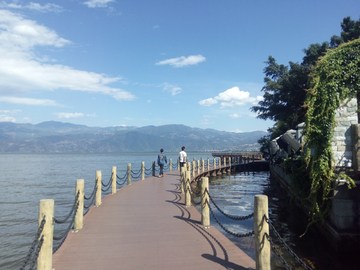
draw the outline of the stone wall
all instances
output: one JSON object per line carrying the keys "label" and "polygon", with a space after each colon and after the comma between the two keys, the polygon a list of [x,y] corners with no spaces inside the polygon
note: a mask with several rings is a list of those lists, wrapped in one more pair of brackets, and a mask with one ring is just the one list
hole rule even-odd
{"label": "stone wall", "polygon": [[334,132],[334,136],[332,142],[332,147],[334,159],[334,166],[339,167],[345,167],[347,162],[352,160],[353,155],[352,148],[353,143],[351,133],[351,124],[358,124],[357,105],[357,99],[353,99],[348,102],[340,106],[336,111],[335,120],[337,124],[336,124]]}

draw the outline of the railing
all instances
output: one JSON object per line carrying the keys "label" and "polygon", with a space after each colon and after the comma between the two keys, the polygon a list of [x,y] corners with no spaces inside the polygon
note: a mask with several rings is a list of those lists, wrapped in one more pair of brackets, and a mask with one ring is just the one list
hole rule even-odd
{"label": "railing", "polygon": [[[256,269],[269,270],[271,269],[270,261],[271,249],[284,265],[286,269],[291,270],[283,256],[282,256],[272,238],[270,237],[269,226],[276,239],[289,253],[304,269],[311,270],[313,269],[305,264],[291,249],[281,237],[280,235],[272,224],[268,212],[268,197],[265,195],[255,195],[254,200],[254,212],[246,216],[232,216],[224,213],[211,196],[209,190],[209,181],[208,177],[201,177],[201,186],[200,191],[196,191],[196,187],[193,187],[194,184],[199,184],[195,181],[194,168],[194,162],[191,167],[189,161],[186,166],[182,167],[180,171],[180,181],[181,191],[185,196],[185,206],[189,207],[192,205],[201,205],[201,224],[206,228],[210,227],[210,213],[221,228],[226,232],[235,237],[248,237],[254,235],[255,239],[256,265]],[[253,218],[254,220],[254,230],[247,233],[240,234],[229,230],[221,223],[215,214],[211,204],[222,214],[228,218],[235,220],[241,221]],[[222,167],[231,166],[231,162],[230,159],[227,166],[225,157],[223,166],[221,164],[221,157],[217,163],[214,158],[214,161],[211,169],[217,169],[216,165]],[[202,166],[202,170],[204,171],[204,166]],[[210,166],[208,164],[208,172]],[[195,200],[199,198],[199,202]]]}
{"label": "railing", "polygon": [[[201,205],[201,222],[204,227],[210,227],[210,213],[222,229],[228,233],[236,237],[247,237],[255,235],[256,258],[257,265],[263,266],[256,269],[270,269],[270,246],[285,265],[286,269],[290,269],[286,262],[281,255],[269,234],[269,226],[279,240],[283,245],[305,269],[312,269],[303,263],[299,258],[288,246],[271,223],[268,216],[267,196],[263,195],[255,195],[254,212],[247,216],[231,216],[224,213],[216,203],[210,194],[209,189],[208,177],[201,177],[201,191],[196,191],[193,185],[200,176],[208,175],[212,172],[221,173],[230,172],[233,167],[247,163],[254,162],[254,158],[249,156],[246,158],[240,157],[240,163],[236,162],[230,157],[221,159],[221,158],[205,161],[204,159],[187,162],[185,166],[180,168],[179,162],[173,164],[171,158],[168,165],[164,167],[164,171],[176,169],[180,170],[181,191],[185,196],[185,203],[186,207],[193,205]],[[83,216],[86,215],[92,206],[99,207],[101,204],[102,193],[109,193],[111,188],[111,194],[115,194],[118,188],[126,185],[131,185],[132,180],[144,180],[146,176],[155,176],[159,170],[154,161],[148,169],[142,161],[140,170],[136,171],[131,171],[131,163],[128,164],[126,173],[121,177],[117,176],[116,167],[112,167],[112,173],[110,178],[105,184],[102,180],[101,171],[96,171],[94,188],[89,196],[86,196],[84,192],[84,179],[76,179],[75,199],[72,207],[70,211],[65,217],[59,218],[54,218],[54,200],[49,199],[45,200],[40,200],[38,231],[26,257],[20,269],[34,269],[43,270],[52,269],[52,254],[58,250],[65,240],[70,231],[76,232],[83,228]],[[238,234],[227,229],[219,220],[215,214],[211,205],[228,218],[241,221],[247,219],[254,218],[254,231],[243,234]],[[67,226],[59,236],[54,234],[54,225],[66,224]],[[195,200],[200,197],[200,202]]]}
{"label": "railing", "polygon": [[[95,185],[90,195],[86,196],[84,192],[84,179],[76,179],[75,198],[71,211],[64,217],[58,218],[54,218],[54,200],[50,199],[39,200],[39,223],[37,232],[35,238],[21,267],[20,270],[31,269],[43,270],[52,269],[52,254],[56,252],[64,242],[67,236],[70,231],[76,232],[83,228],[83,218],[88,212],[92,206],[99,207],[101,204],[102,193],[109,193],[111,188],[111,194],[115,194],[117,190],[126,184],[131,185],[132,180],[143,180],[148,176],[154,176],[159,170],[159,166],[156,165],[154,160],[150,168],[146,168],[144,162],[141,163],[141,167],[139,171],[135,171],[131,170],[131,165],[129,162],[125,175],[119,177],[116,172],[116,167],[112,167],[112,173],[109,181],[103,183],[101,171],[96,171],[95,178]],[[168,170],[171,171],[180,167],[177,161],[174,165],[171,158],[168,165],[164,167],[164,171]],[[66,225],[65,230],[60,228],[55,230],[55,225],[62,225]],[[55,232],[60,232],[59,235],[55,235]]]}

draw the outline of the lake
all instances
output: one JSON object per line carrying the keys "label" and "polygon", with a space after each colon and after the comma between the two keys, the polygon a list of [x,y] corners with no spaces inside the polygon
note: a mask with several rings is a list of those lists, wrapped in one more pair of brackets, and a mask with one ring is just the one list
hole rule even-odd
{"label": "lake", "polygon": [[[129,153],[123,154],[108,153],[104,154],[0,154],[1,169],[0,180],[0,269],[19,269],[37,232],[39,200],[44,199],[55,199],[55,217],[62,217],[70,211],[74,200],[76,179],[85,179],[85,193],[88,197],[94,188],[96,170],[100,170],[105,184],[110,179],[112,166],[116,166],[118,176],[123,176],[127,169],[127,164],[131,163],[132,171],[138,171],[141,167],[141,162],[145,161],[145,167],[150,168],[158,153]],[[239,172],[210,178],[210,191],[211,195],[222,210],[231,215],[240,216],[247,215],[253,212],[254,194],[266,194],[269,198],[269,205],[270,217],[273,221],[274,225],[293,250],[307,263],[317,269],[357,269],[355,265],[347,260],[338,257],[332,252],[316,230],[310,230],[303,238],[298,237],[303,233],[306,223],[306,217],[298,208],[290,203],[290,198],[270,176],[269,172]],[[220,221],[231,231],[238,233],[245,233],[253,230],[253,219],[242,221],[232,221],[215,211]],[[232,241],[251,257],[255,258],[253,237],[237,238],[227,234],[211,218],[211,224],[219,229]],[[212,161],[211,153],[188,153],[188,158],[192,161],[194,156],[198,161],[202,156],[205,160],[209,157]],[[293,269],[302,269],[285,251],[284,255]],[[273,255],[272,260],[272,269],[285,269]],[[175,163],[179,153],[164,153]]]}

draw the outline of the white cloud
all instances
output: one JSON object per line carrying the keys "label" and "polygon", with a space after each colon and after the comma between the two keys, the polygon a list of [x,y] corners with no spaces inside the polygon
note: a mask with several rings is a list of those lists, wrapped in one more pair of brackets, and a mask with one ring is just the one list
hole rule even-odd
{"label": "white cloud", "polygon": [[0,122],[16,122],[16,119],[13,117],[5,115],[0,115]]}
{"label": "white cloud", "polygon": [[192,55],[187,57],[183,56],[176,58],[169,59],[157,62],[156,65],[170,65],[176,67],[182,67],[190,65],[195,65],[199,63],[203,62],[207,59],[204,56],[200,55]]}
{"label": "white cloud", "polygon": [[11,114],[16,114],[21,112],[21,110],[0,110],[0,113]]}
{"label": "white cloud", "polygon": [[38,3],[36,3],[30,2],[30,3],[26,5],[22,5],[14,3],[8,3],[4,1],[3,0],[0,4],[0,8],[17,9],[24,9],[35,10],[41,12],[62,12],[63,10],[64,9],[60,6],[55,4],[49,3],[42,5]]}
{"label": "white cloud", "polygon": [[228,107],[242,106],[247,104],[250,103],[255,105],[256,104],[261,100],[264,98],[261,96],[254,97],[250,97],[250,92],[240,91],[238,87],[233,87],[221,93],[217,96],[213,98],[209,98],[201,101],[198,103],[203,106],[208,106],[218,103],[216,102],[221,102],[220,105],[221,108]]}
{"label": "white cloud", "polygon": [[112,2],[116,2],[113,0],[90,0],[83,3],[88,6],[90,8],[103,7],[107,7],[108,4]]}
{"label": "white cloud", "polygon": [[0,97],[0,102],[3,102],[15,104],[29,105],[40,106],[61,106],[61,105],[52,100],[47,99],[43,99],[25,98],[14,97],[4,96]]}
{"label": "white cloud", "polygon": [[235,113],[233,114],[231,114],[230,117],[233,118],[239,118],[242,116],[240,115],[239,115]]}
{"label": "white cloud", "polygon": [[122,77],[109,77],[105,75],[87,71],[79,70],[63,65],[56,65],[42,62],[46,57],[39,61],[42,58],[35,55],[34,51],[37,46],[46,46],[60,48],[71,43],[69,41],[60,37],[52,30],[33,21],[25,19],[19,15],[5,10],[0,10],[0,95],[12,95],[35,90],[38,91],[50,91],[62,89],[99,93],[110,96],[117,100],[131,100],[135,98],[132,94],[121,89],[109,87],[108,84],[120,81]]}
{"label": "white cloud", "polygon": [[182,88],[179,87],[175,85],[167,84],[169,83],[165,83],[161,86],[163,86],[163,90],[166,91],[171,92],[172,95],[176,95],[180,93],[182,89]]}
{"label": "white cloud", "polygon": [[60,119],[65,119],[63,118],[67,119],[74,118],[84,117],[86,115],[82,113],[53,113]]}
{"label": "white cloud", "polygon": [[244,131],[237,129],[235,130],[231,131],[233,132],[238,133],[243,133]]}
{"label": "white cloud", "polygon": [[206,100],[199,101],[199,104],[202,106],[210,106],[214,104],[218,103],[218,101],[212,98],[207,98],[209,99],[204,99]]}

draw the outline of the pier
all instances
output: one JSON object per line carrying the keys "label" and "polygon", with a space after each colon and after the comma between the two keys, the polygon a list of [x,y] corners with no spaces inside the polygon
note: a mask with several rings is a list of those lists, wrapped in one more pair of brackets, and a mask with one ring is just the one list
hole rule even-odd
{"label": "pier", "polygon": [[[228,269],[259,269],[270,270],[270,258],[271,250],[285,262],[282,256],[275,247],[274,240],[270,235],[269,228],[283,245],[289,248],[271,223],[268,211],[268,199],[266,195],[254,195],[254,212],[246,216],[230,216],[221,210],[210,194],[208,175],[229,173],[236,168],[246,169],[248,163],[232,163],[230,158],[215,159],[211,162],[208,157],[206,164],[203,159],[186,163],[181,169],[179,163],[173,164],[171,160],[165,169],[169,171],[162,177],[155,176],[158,170],[154,161],[150,168],[146,168],[143,161],[139,171],[132,171],[129,163],[127,167],[127,171],[123,177],[119,177],[116,172],[116,167],[112,167],[112,173],[109,181],[103,181],[101,171],[96,171],[95,184],[90,196],[84,195],[84,179],[76,179],[75,201],[69,214],[64,218],[54,218],[54,200],[48,199],[40,200],[38,232],[21,269],[34,269],[35,265],[37,270],[68,269]],[[256,262],[246,254],[214,227],[210,223],[210,213],[221,229],[235,237],[254,237]],[[233,220],[242,221],[253,218],[254,230],[243,233],[237,233],[224,227],[216,216],[221,214]],[[54,225],[68,223],[68,229],[64,232],[54,229]],[[297,260],[306,269],[311,269],[301,261]],[[201,213],[193,206],[200,205]],[[133,178],[140,180],[132,183]],[[219,211],[215,216],[215,208]]]}

